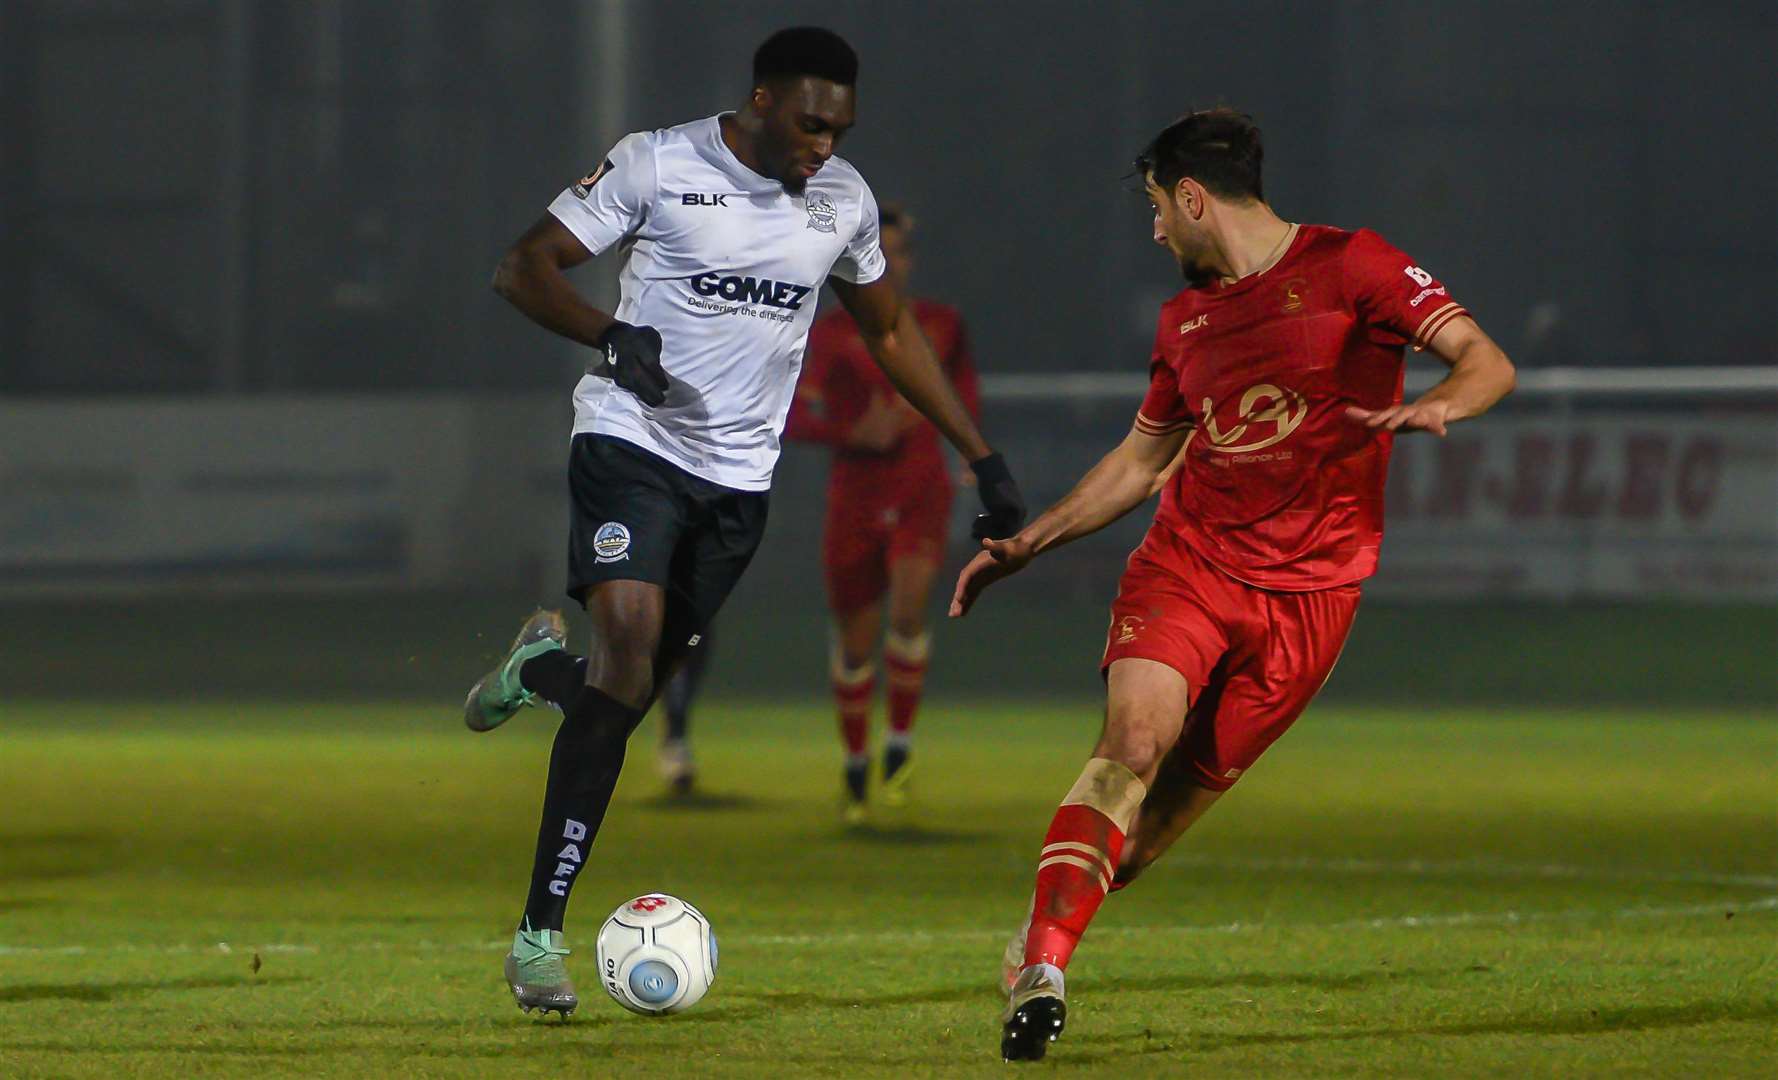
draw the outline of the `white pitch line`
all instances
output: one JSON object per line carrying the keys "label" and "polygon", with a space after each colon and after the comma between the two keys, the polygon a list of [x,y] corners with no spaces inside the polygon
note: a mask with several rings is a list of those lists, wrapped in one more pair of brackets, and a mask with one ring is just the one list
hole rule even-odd
{"label": "white pitch line", "polygon": [[[1618,920],[1735,914],[1778,909],[1778,895],[1755,898],[1664,906],[1645,905],[1612,910],[1582,909],[1531,911],[1464,912],[1383,917],[1323,923],[1305,922],[1233,922],[1221,924],[1095,927],[1094,936],[1223,935],[1274,931],[1381,930],[1523,924],[1558,921]],[[507,947],[508,942],[457,943],[372,941],[331,944],[273,943],[249,946],[221,942],[211,945],[176,944],[160,945],[121,944],[104,946],[28,946],[0,945],[0,957],[105,955],[117,953],[160,955],[253,953],[294,954],[371,951],[414,952],[488,952]],[[899,945],[970,940],[1001,940],[1009,932],[1003,928],[932,931],[843,932],[827,934],[759,935],[724,938],[725,943],[765,947],[787,947],[874,944]]]}
{"label": "white pitch line", "polygon": [[1767,875],[1697,871],[1653,872],[1559,864],[1516,863],[1485,860],[1389,860],[1356,858],[1330,859],[1311,857],[1250,857],[1183,854],[1167,858],[1167,866],[1186,864],[1208,868],[1417,876],[1475,876],[1640,882],[1655,884],[1695,884],[1737,886],[1762,889],[1778,888],[1778,875]]}
{"label": "white pitch line", "polygon": [[[1094,936],[1240,934],[1277,930],[1378,930],[1446,926],[1487,925],[1511,925],[1535,922],[1704,916],[1778,909],[1778,895],[1745,900],[1726,899],[1714,902],[1667,906],[1641,906],[1612,910],[1578,909],[1520,912],[1515,910],[1383,917],[1324,923],[1302,922],[1237,922],[1201,925],[1126,926],[1094,926]],[[935,932],[898,932],[760,936],[742,939],[740,944],[781,946],[816,945],[835,943],[916,943],[924,941],[960,940],[980,937],[1005,938],[1007,930],[966,930]]]}

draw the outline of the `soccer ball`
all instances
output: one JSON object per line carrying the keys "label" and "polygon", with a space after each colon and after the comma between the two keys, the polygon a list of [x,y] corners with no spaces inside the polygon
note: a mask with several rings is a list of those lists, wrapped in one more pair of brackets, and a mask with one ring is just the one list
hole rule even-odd
{"label": "soccer ball", "polygon": [[597,937],[597,960],[601,979],[609,995],[623,1007],[643,1015],[668,1015],[686,1010],[703,998],[715,976],[718,955],[717,942],[707,918],[692,905],[669,895],[651,892],[622,904],[605,922]]}

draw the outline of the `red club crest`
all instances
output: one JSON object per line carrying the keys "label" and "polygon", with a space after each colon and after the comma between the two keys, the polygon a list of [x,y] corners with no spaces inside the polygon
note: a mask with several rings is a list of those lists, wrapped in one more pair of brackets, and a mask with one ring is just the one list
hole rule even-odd
{"label": "red club crest", "polygon": [[630,910],[642,913],[648,913],[665,907],[669,903],[666,898],[658,896],[644,896],[632,901],[629,905]]}

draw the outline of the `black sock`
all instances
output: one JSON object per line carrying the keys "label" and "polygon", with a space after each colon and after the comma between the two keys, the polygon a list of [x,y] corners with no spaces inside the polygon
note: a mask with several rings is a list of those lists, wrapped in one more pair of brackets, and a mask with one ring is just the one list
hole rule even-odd
{"label": "black sock", "polygon": [[868,762],[862,762],[856,763],[848,762],[845,768],[845,784],[850,798],[856,802],[866,801],[868,792]]}
{"label": "black sock", "polygon": [[575,701],[585,686],[586,659],[563,650],[550,650],[525,661],[519,670],[519,681],[526,689],[538,694],[566,712],[570,703]]}
{"label": "black sock", "polygon": [[628,736],[643,716],[642,711],[627,706],[586,685],[567,708],[553,746],[525,918],[531,930],[561,930],[572,885],[599,830],[623,764]]}
{"label": "black sock", "polygon": [[666,712],[666,738],[670,740],[683,740],[689,737],[689,714],[692,701],[701,683],[710,652],[710,636],[707,630],[699,645],[693,648],[666,687],[662,702]]}

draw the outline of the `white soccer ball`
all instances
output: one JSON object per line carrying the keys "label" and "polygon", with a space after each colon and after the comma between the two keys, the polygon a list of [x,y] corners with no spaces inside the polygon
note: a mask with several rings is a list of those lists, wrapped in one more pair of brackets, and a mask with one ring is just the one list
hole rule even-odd
{"label": "white soccer ball", "polygon": [[717,941],[707,918],[693,906],[667,894],[653,893],[637,897],[621,905],[605,922],[597,937],[597,961],[604,988],[617,1003],[638,1014],[658,1016],[681,1012],[701,1000],[714,980],[718,956]]}

